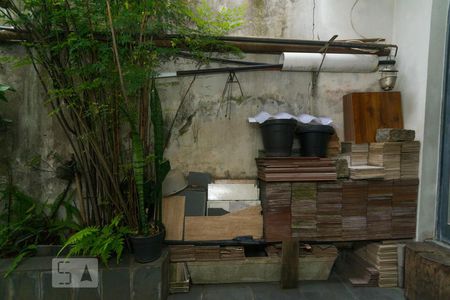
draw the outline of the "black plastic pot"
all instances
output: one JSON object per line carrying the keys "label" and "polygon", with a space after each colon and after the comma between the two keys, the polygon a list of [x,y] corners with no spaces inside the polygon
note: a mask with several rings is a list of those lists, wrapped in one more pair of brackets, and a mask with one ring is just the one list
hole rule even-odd
{"label": "black plastic pot", "polygon": [[278,156],[282,157],[291,155],[292,148],[295,131],[297,125],[297,121],[292,119],[281,119],[279,120],[268,120],[261,124],[260,125],[265,153],[265,155],[273,157]]}
{"label": "black plastic pot", "polygon": [[130,239],[133,250],[134,256],[136,261],[140,263],[146,263],[151,262],[157,260],[161,256],[164,238],[165,238],[165,232],[163,229],[160,233],[154,236],[130,236]]}
{"label": "black plastic pot", "polygon": [[329,139],[334,132],[334,127],[327,125],[313,125],[305,124],[299,126],[296,131],[299,138],[301,149],[301,156],[310,157],[326,157]]}

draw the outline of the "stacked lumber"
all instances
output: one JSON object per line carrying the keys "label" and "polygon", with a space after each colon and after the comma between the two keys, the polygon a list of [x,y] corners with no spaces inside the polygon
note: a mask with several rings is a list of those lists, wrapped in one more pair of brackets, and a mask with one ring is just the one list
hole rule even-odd
{"label": "stacked lumber", "polygon": [[195,246],[193,245],[172,245],[170,246],[169,247],[169,251],[170,261],[173,262],[178,262],[195,261]]}
{"label": "stacked lumber", "polygon": [[291,183],[277,183],[260,181],[260,194],[263,211],[263,215],[264,237],[266,241],[279,241],[291,238]]}
{"label": "stacked lumber", "polygon": [[378,286],[379,274],[378,270],[370,263],[360,257],[354,253],[350,251],[344,251],[336,263],[336,269],[339,275],[344,278],[348,280],[353,286],[358,287],[374,287]]}
{"label": "stacked lumber", "polygon": [[334,160],[326,158],[300,157],[279,157],[275,158],[257,158],[256,161],[258,169],[258,178],[267,182],[287,182],[310,181],[325,181],[336,180],[336,168]]}
{"label": "stacked lumber", "polygon": [[386,142],[382,143],[370,143],[369,152],[369,156],[368,161],[369,165],[378,166],[384,168],[384,179],[389,180],[396,179],[400,179],[401,156],[401,152],[402,144],[397,142]]}
{"label": "stacked lumber", "polygon": [[350,165],[353,166],[357,166],[366,165],[368,164],[368,160],[369,144],[367,143],[357,144],[349,142],[343,142],[342,145],[342,153],[346,153],[350,155]]}
{"label": "stacked lumber", "polygon": [[378,128],[376,134],[376,141],[379,142],[394,142],[409,141],[413,141],[415,137],[415,131],[413,130],[402,129],[396,128]]}
{"label": "stacked lumber", "polygon": [[375,266],[379,273],[378,286],[381,287],[398,287],[398,260],[397,251],[398,247],[397,244],[387,244],[376,242],[378,243],[370,243],[356,250],[355,252],[358,256],[367,261]]}
{"label": "stacked lumber", "polygon": [[371,239],[382,239],[387,237],[391,237],[392,215],[393,181],[369,181],[368,186],[367,211],[367,220],[368,234]]}
{"label": "stacked lumber", "polygon": [[332,158],[336,158],[341,152],[341,145],[339,139],[339,138],[336,133],[331,136],[329,141],[328,144],[327,153],[327,157]]}
{"label": "stacked lumber", "polygon": [[183,245],[169,245],[170,262],[205,261],[230,260],[237,260],[245,258],[244,247],[230,246],[221,247],[219,246],[205,246]]}
{"label": "stacked lumber", "polygon": [[342,186],[338,181],[333,183],[319,183],[317,187],[317,237],[331,240],[336,239],[340,239],[342,235],[342,217],[341,213],[342,203]]}
{"label": "stacked lumber", "polygon": [[342,238],[345,240],[362,240],[368,238],[367,233],[367,193],[368,185],[367,181],[347,181],[342,183]]}
{"label": "stacked lumber", "polygon": [[302,237],[312,238],[316,237],[317,225],[316,217],[317,213],[317,183],[301,182],[292,183],[292,192],[291,215],[291,219],[292,237],[297,237],[304,236]]}
{"label": "stacked lumber", "polygon": [[392,199],[392,238],[409,238],[415,235],[416,229],[416,216],[417,202],[418,186],[419,182],[418,179],[412,179],[408,180],[398,180],[394,181]]}
{"label": "stacked lumber", "polygon": [[220,259],[223,260],[233,260],[244,259],[245,257],[245,252],[243,247],[239,247],[233,246],[235,247],[228,246],[226,247],[221,247],[220,250]]}
{"label": "stacked lumber", "polygon": [[186,263],[169,263],[169,294],[180,293],[185,293],[189,292],[190,286],[190,278]]}
{"label": "stacked lumber", "polygon": [[401,179],[413,179],[418,178],[418,171],[420,156],[420,141],[409,141],[407,142],[403,142],[401,148]]}
{"label": "stacked lumber", "polygon": [[349,167],[350,173],[350,178],[354,180],[373,179],[380,179],[384,178],[385,173],[383,167],[375,166],[363,165],[359,165],[361,166],[351,166]]}

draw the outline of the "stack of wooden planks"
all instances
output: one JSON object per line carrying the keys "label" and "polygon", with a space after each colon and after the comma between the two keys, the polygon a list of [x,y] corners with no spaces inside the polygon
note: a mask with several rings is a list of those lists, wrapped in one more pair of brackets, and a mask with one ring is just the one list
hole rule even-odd
{"label": "stack of wooden planks", "polygon": [[291,183],[277,183],[260,181],[260,194],[263,211],[264,237],[266,241],[280,241],[284,239],[289,239],[291,235]]}
{"label": "stack of wooden planks", "polygon": [[342,235],[342,217],[341,213],[342,203],[342,187],[339,181],[332,183],[319,183],[317,189],[317,238],[325,238],[331,240],[336,239],[340,239]]}
{"label": "stack of wooden planks", "polygon": [[350,157],[350,165],[353,166],[358,166],[367,165],[368,163],[369,144],[367,143],[357,144],[349,142],[343,142],[342,145],[342,153],[347,153]]}
{"label": "stack of wooden planks", "polygon": [[384,167],[384,180],[400,179],[401,156],[401,152],[402,144],[397,142],[386,142],[384,143],[371,143],[369,149],[369,157],[368,161],[369,165]]}
{"label": "stack of wooden planks", "polygon": [[420,141],[409,141],[407,142],[403,142],[401,148],[401,179],[413,179],[418,178],[418,171],[420,156]]}
{"label": "stack of wooden planks", "polygon": [[292,183],[292,193],[291,216],[292,237],[298,237],[301,235],[306,237],[315,238],[317,229],[317,222],[316,218],[317,212],[317,183],[303,182]]}
{"label": "stack of wooden planks", "polygon": [[387,236],[391,236],[392,218],[392,211],[393,181],[377,181],[373,180],[368,182],[367,212],[367,224],[369,237],[373,239],[382,239]]}
{"label": "stack of wooden planks", "polygon": [[398,287],[398,258],[397,253],[398,245],[395,243],[383,242],[370,243],[363,246],[355,250],[355,254],[375,266],[379,273],[378,286],[381,287]]}
{"label": "stack of wooden planks", "polygon": [[392,223],[391,234],[393,238],[409,238],[415,236],[416,226],[416,221],[417,199],[419,180],[417,179],[411,179],[407,180],[398,180],[394,181],[392,189]]}
{"label": "stack of wooden planks", "polygon": [[360,166],[351,166],[349,167],[350,173],[350,178],[355,180],[372,179],[380,179],[384,178],[385,174],[384,169],[383,167],[376,166],[362,165]]}
{"label": "stack of wooden planks", "polygon": [[205,246],[183,245],[169,245],[170,262],[206,261],[229,260],[237,260],[245,258],[244,248],[240,246]]}
{"label": "stack of wooden planks", "polygon": [[411,238],[415,237],[417,196],[419,181],[415,180],[352,180],[312,183],[306,182],[280,183],[260,182],[263,211],[264,229],[264,238],[268,241],[281,241],[289,237],[298,238],[302,241],[351,241],[371,239],[377,239],[384,240],[388,239]]}
{"label": "stack of wooden planks", "polygon": [[258,178],[267,182],[287,182],[310,181],[328,181],[337,179],[335,161],[327,158],[301,157],[278,157],[276,158],[257,158],[256,161],[258,169]]}
{"label": "stack of wooden planks", "polygon": [[360,240],[368,238],[367,231],[367,193],[368,181],[344,181],[342,185],[342,238],[349,240],[356,239]]}
{"label": "stack of wooden planks", "polygon": [[341,146],[338,135],[337,134],[333,134],[330,138],[328,145],[327,152],[327,157],[332,158],[336,158],[341,152]]}

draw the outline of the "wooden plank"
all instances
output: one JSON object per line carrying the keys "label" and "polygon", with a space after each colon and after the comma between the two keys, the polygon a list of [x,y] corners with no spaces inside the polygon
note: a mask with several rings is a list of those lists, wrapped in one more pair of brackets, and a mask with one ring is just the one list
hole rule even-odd
{"label": "wooden plank", "polygon": [[401,96],[400,92],[366,92],[364,93],[353,93],[344,96],[343,100],[344,122],[344,129],[345,141],[352,141],[356,143],[376,142],[376,133],[378,128],[403,128],[403,121],[401,101]]}
{"label": "wooden plank", "polygon": [[184,225],[185,207],[185,196],[172,196],[163,198],[162,205],[162,221],[165,227],[166,233],[166,240],[183,240]]}
{"label": "wooden plank", "polygon": [[281,274],[281,278],[280,282],[281,288],[286,289],[297,288],[298,280],[298,264],[299,248],[299,244],[298,239],[286,239],[288,240],[283,240],[282,245],[282,259]]}
{"label": "wooden plank", "polygon": [[221,216],[205,216],[185,217],[185,223],[184,240],[189,241],[227,240],[231,240],[239,236],[251,236],[255,239],[260,239],[263,234],[263,223],[260,206],[254,206],[243,210]]}

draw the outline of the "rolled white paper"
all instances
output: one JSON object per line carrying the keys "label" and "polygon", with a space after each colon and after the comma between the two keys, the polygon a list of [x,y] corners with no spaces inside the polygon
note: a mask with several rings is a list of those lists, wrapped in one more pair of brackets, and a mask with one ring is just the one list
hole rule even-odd
{"label": "rolled white paper", "polygon": [[[378,65],[378,58],[376,55],[366,54],[339,54],[331,53],[326,55],[320,72],[325,72],[359,73],[368,73],[377,71]],[[305,71],[309,72],[314,71],[318,71],[324,54],[316,53],[303,53],[283,52],[278,63],[283,64],[282,71]]]}

